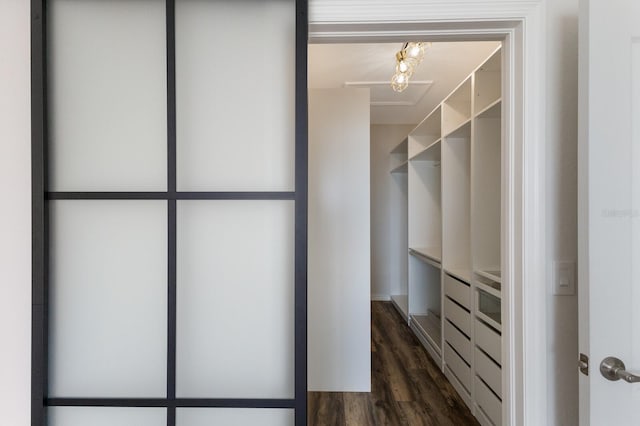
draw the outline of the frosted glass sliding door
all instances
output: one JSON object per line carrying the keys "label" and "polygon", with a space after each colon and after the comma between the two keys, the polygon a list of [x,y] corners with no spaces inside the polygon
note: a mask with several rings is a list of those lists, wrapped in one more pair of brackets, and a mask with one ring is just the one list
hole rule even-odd
{"label": "frosted glass sliding door", "polygon": [[178,222],[177,367],[177,393],[178,397],[209,398],[294,398],[294,202],[278,200],[259,200],[199,201],[178,201]]}
{"label": "frosted glass sliding door", "polygon": [[294,414],[293,410],[281,409],[262,409],[258,408],[242,409],[218,408],[178,408],[177,413],[176,426],[209,426],[213,425],[236,426],[249,426],[253,425],[268,426],[294,426]]}
{"label": "frosted glass sliding door", "polygon": [[291,125],[295,115],[295,37],[295,2],[291,0],[245,0],[239,1],[177,0],[176,5],[176,72],[178,189],[205,191],[249,191],[253,190],[290,191],[294,190],[294,168],[295,128]]}
{"label": "frosted glass sliding door", "polygon": [[128,407],[53,407],[49,409],[48,420],[50,426],[142,426],[163,426],[167,424],[167,420],[166,409],[162,408]]}
{"label": "frosted glass sliding door", "polygon": [[33,72],[34,250],[33,425],[73,426],[82,425],[200,426],[233,425],[299,426],[306,424],[307,98],[306,89],[307,2],[298,0],[36,0],[33,9]]}
{"label": "frosted glass sliding door", "polygon": [[136,0],[120,1],[90,0],[53,0],[48,2],[49,94],[49,189],[57,191],[166,191],[167,157],[166,145],[167,131],[165,4],[164,0]]}
{"label": "frosted glass sliding door", "polygon": [[166,396],[167,250],[167,214],[166,201],[57,200],[50,203],[49,375],[49,395],[53,397],[162,397]]}

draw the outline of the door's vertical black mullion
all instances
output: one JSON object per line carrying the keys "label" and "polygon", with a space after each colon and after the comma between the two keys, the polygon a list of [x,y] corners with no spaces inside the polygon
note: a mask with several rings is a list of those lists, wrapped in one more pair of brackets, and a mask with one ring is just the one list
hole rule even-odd
{"label": "door's vertical black mullion", "polygon": [[170,196],[175,196],[176,188],[176,89],[175,72],[176,68],[175,59],[175,0],[166,0],[166,39],[167,83],[167,189]]}
{"label": "door's vertical black mullion", "polygon": [[175,426],[176,422],[175,418],[176,416],[176,409],[175,405],[170,405],[167,409],[167,425],[173,425]]}
{"label": "door's vertical black mullion", "polygon": [[31,10],[31,151],[32,205],[32,336],[31,363],[31,426],[42,426],[46,424],[45,400],[47,396],[48,361],[47,356],[48,334],[47,305],[48,243],[47,208],[45,197],[47,170],[47,126],[46,93],[47,89],[46,56],[46,0],[32,0],[30,5]]}
{"label": "door's vertical black mullion", "polygon": [[[176,213],[176,199],[166,201],[168,204],[168,291],[167,296],[168,316],[167,320],[168,324],[167,341],[167,400],[175,400],[176,394],[176,293],[176,277],[177,273],[176,266],[176,224],[177,220]],[[167,416],[167,426],[175,426],[175,421],[170,423],[170,419],[175,419],[175,406],[169,406]]]}
{"label": "door's vertical black mullion", "polygon": [[[168,308],[167,361],[167,399],[173,401],[176,397],[176,341],[177,303],[176,298],[177,264],[177,246],[176,235],[177,231],[176,170],[176,91],[175,72],[176,68],[175,59],[175,0],[166,0],[166,50],[167,84],[167,168],[168,214]],[[175,426],[175,417],[176,411],[175,404],[170,404],[167,408],[167,426]]]}
{"label": "door's vertical black mullion", "polygon": [[307,105],[307,56],[308,34],[308,0],[296,0],[296,7],[295,106],[295,244],[295,426],[303,426],[307,424],[307,226],[308,194],[308,128]]}

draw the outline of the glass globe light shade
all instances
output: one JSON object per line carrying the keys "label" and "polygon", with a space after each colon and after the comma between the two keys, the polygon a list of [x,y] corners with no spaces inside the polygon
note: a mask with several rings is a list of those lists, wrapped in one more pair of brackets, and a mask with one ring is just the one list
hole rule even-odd
{"label": "glass globe light shade", "polygon": [[413,73],[413,65],[409,62],[403,59],[403,60],[398,61],[396,68],[396,73],[401,73],[406,74],[410,77]]}
{"label": "glass globe light shade", "polygon": [[408,86],[409,81],[409,77],[407,74],[403,73],[396,73],[392,78],[391,82],[391,86],[393,90],[397,92],[401,92],[405,90]]}
{"label": "glass globe light shade", "polygon": [[405,48],[404,51],[405,56],[407,59],[415,61],[416,63],[420,63],[424,59],[425,43],[419,42],[409,42]]}

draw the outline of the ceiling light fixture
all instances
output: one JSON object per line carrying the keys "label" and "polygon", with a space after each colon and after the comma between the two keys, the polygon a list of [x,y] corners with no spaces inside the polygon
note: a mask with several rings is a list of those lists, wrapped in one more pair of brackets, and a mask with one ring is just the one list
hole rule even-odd
{"label": "ceiling light fixture", "polygon": [[414,70],[422,61],[424,59],[425,49],[431,46],[431,43],[425,42],[406,42],[400,51],[396,53],[396,71],[391,80],[391,86],[394,91],[398,92],[402,92],[408,87],[409,79],[413,74]]}

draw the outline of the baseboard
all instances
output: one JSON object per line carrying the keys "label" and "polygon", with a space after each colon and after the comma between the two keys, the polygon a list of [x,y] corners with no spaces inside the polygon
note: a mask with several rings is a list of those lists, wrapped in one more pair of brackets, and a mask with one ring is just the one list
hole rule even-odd
{"label": "baseboard", "polygon": [[390,301],[390,295],[386,294],[371,294],[371,301]]}

